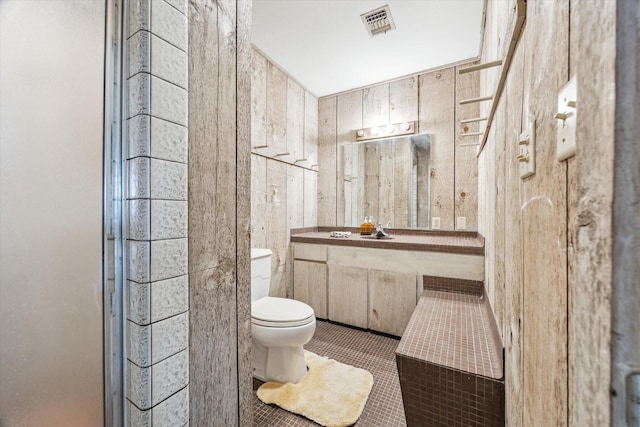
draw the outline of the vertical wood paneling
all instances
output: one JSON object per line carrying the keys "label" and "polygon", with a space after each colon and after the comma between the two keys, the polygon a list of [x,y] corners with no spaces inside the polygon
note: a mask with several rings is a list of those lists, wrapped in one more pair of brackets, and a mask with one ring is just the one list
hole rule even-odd
{"label": "vertical wood paneling", "polygon": [[[247,267],[246,253],[238,254],[238,236],[243,234],[239,229],[247,226],[246,212],[238,213],[238,202],[244,210],[248,209],[248,201],[238,201],[237,194],[248,182],[246,177],[236,175],[238,161],[248,171],[247,153],[237,148],[238,137],[236,119],[248,129],[250,125],[246,120],[246,111],[237,117],[236,83],[246,91],[245,75],[237,82],[236,53],[237,21],[235,0],[220,1],[213,7],[197,0],[189,3],[189,222],[190,366],[190,425],[204,425],[215,419],[222,425],[237,425],[239,421],[239,381],[238,348],[246,348],[246,341],[238,337],[238,294],[245,294],[238,286],[247,286],[245,273],[238,273],[238,258]],[[241,99],[250,106],[248,92]],[[243,374],[242,385],[246,388],[246,378]],[[241,315],[246,318],[246,308]],[[248,196],[248,187],[243,193]]]}
{"label": "vertical wood paneling", "polygon": [[304,136],[305,114],[305,91],[293,79],[287,78],[287,102],[286,117],[287,127],[286,131],[287,149],[292,159],[297,160],[302,159],[304,155]]}
{"label": "vertical wood paneling", "polygon": [[304,219],[304,178],[303,169],[291,165],[287,165],[287,181],[286,204],[287,208],[286,212],[287,216],[287,233],[293,228],[299,228],[303,227]]}
{"label": "vertical wood paneling", "polygon": [[337,166],[336,159],[336,140],[337,99],[335,96],[318,99],[318,161],[319,165],[318,178],[318,226],[328,226],[337,225],[336,210],[336,170]]}
{"label": "vertical wood paneling", "polygon": [[317,189],[317,182],[318,172],[308,170],[304,169],[304,204],[303,223],[303,227],[308,227],[317,226],[318,223],[317,218],[317,198],[318,194]]}
{"label": "vertical wood paneling", "polygon": [[393,124],[405,121],[418,121],[418,76],[413,76],[408,78],[395,81],[389,84],[389,122]]}
{"label": "vertical wood paneling", "polygon": [[505,172],[506,179],[504,193],[505,204],[504,245],[505,285],[504,301],[505,311],[503,333],[503,341],[505,348],[505,371],[509,373],[505,386],[506,406],[505,415],[508,425],[519,426],[524,425],[523,414],[523,384],[524,380],[523,363],[523,309],[524,299],[522,229],[520,212],[521,200],[520,192],[521,182],[519,175],[519,165],[514,159],[519,153],[519,147],[516,142],[522,130],[522,113],[521,108],[523,96],[524,66],[524,54],[528,46],[522,46],[515,54],[512,66],[512,73],[508,79],[505,92],[507,108],[507,113],[506,117]]}
{"label": "vertical wood paneling", "polygon": [[304,99],[305,104],[304,109],[305,113],[304,118],[304,150],[303,157],[307,159],[307,165],[318,164],[318,99],[305,90]]}
{"label": "vertical wood paneling", "polygon": [[450,68],[425,74],[419,76],[419,123],[420,133],[432,133],[430,182],[431,190],[431,217],[441,217],[441,229],[453,231],[454,225],[454,130],[455,110],[454,106],[455,92],[455,68]]}
{"label": "vertical wood paneling", "polygon": [[238,364],[237,368],[238,380],[238,426],[253,425],[253,376],[251,348],[252,344],[251,329],[251,203],[250,197],[251,183],[251,155],[250,150],[251,140],[250,136],[252,103],[251,93],[252,71],[251,65],[252,49],[250,39],[251,17],[251,7],[249,2],[237,2],[237,127],[237,167],[236,171],[237,189],[236,195],[237,217],[237,304]]}
{"label": "vertical wood paneling", "polygon": [[337,98],[336,140],[336,181],[335,179],[336,193],[337,223],[336,225],[340,226],[344,225],[345,200],[343,180],[344,178],[344,155],[342,147],[354,141],[355,137],[354,130],[361,128],[363,123],[362,112],[362,91],[355,91],[340,95]]}
{"label": "vertical wood paneling", "polygon": [[287,278],[285,274],[287,255],[287,244],[288,240],[287,231],[287,164],[278,161],[267,159],[266,163],[267,167],[267,203],[265,212],[266,218],[266,248],[272,249],[271,269],[270,296],[287,297]]}
{"label": "vertical wood paneling", "polygon": [[393,206],[394,218],[392,223],[393,227],[403,228],[409,227],[410,223],[411,173],[411,145],[407,143],[401,143],[397,142],[394,144],[393,161],[393,175],[392,179],[393,191]]}
{"label": "vertical wood paneling", "polygon": [[[361,126],[366,128],[368,127],[385,125],[389,123],[389,83],[368,87],[361,91],[356,91],[362,93],[362,122]],[[355,127],[351,129],[356,129],[359,127]]]}
{"label": "vertical wood paneling", "polygon": [[261,248],[266,248],[266,215],[265,217],[267,198],[267,179],[266,158],[256,155],[251,155],[251,220],[252,228],[251,241],[252,247]]}
{"label": "vertical wood paneling", "polygon": [[287,76],[278,68],[267,60],[267,80],[266,97],[267,107],[266,126],[267,144],[272,148],[275,153],[285,153],[287,149],[286,131],[287,127]]}
{"label": "vertical wood paneling", "polygon": [[[527,29],[524,39],[528,46],[545,46],[545,49],[527,49],[525,63],[525,89],[529,94],[527,119],[523,124],[524,128],[530,119],[537,119],[536,132],[537,144],[536,175],[522,184],[522,213],[524,264],[524,392],[527,397],[524,401],[524,420],[535,419],[544,425],[565,425],[567,421],[567,299],[566,214],[566,164],[558,162],[555,157],[555,144],[551,143],[556,137],[556,121],[550,113],[556,108],[558,90],[567,80],[567,61],[569,26],[568,1],[548,3],[535,3],[528,6]],[[549,90],[539,91],[539,82],[544,82]]]}
{"label": "vertical wood paneling", "polygon": [[[459,121],[479,116],[479,108],[477,104],[456,105],[455,110],[456,135],[455,154],[455,211],[454,220],[457,229],[457,217],[466,217],[466,229],[476,229],[477,195],[478,182],[477,177],[477,169],[473,166],[477,164],[477,147],[464,145],[479,141],[477,137],[467,137],[461,136],[466,132],[477,132],[479,123],[473,123],[461,125]],[[456,103],[463,99],[473,98],[479,96],[479,76],[477,72],[459,75],[458,70],[463,67],[456,67]]]}
{"label": "vertical wood paneling", "polygon": [[394,203],[395,199],[394,192],[394,151],[393,144],[384,143],[379,145],[379,174],[378,189],[379,193],[378,200],[378,215],[379,221],[384,227],[388,222],[395,224],[394,211]]}
{"label": "vertical wood paneling", "polygon": [[379,204],[379,155],[378,151],[379,145],[374,143],[369,143],[364,145],[365,156],[364,154],[365,164],[364,203],[364,212],[365,216],[373,217],[373,219],[377,224],[380,220],[378,208]]}
{"label": "vertical wood paneling", "polygon": [[252,63],[251,94],[251,146],[262,146],[267,144],[266,124],[267,108],[267,62],[264,57],[252,49]]}
{"label": "vertical wood paneling", "polygon": [[575,231],[575,262],[574,271],[575,287],[570,314],[573,318],[570,330],[573,362],[570,383],[573,406],[569,421],[574,425],[623,425],[625,421],[625,408],[631,396],[624,392],[623,376],[640,367],[640,340],[638,332],[639,283],[638,218],[638,81],[638,3],[620,1],[616,2],[600,2],[597,8],[585,2],[572,2],[570,13],[575,22],[571,27],[571,51],[576,59],[571,68],[577,77],[579,112],[576,136],[578,151],[573,163],[576,170],[575,215],[572,227]]}

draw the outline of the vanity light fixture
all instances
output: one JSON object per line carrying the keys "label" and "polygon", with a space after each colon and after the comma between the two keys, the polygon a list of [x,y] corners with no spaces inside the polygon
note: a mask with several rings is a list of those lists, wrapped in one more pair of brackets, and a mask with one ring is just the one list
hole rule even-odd
{"label": "vanity light fixture", "polygon": [[373,139],[385,138],[393,136],[398,136],[415,134],[417,130],[416,127],[416,122],[412,121],[413,122],[405,122],[394,124],[390,124],[355,130],[356,141],[363,141]]}

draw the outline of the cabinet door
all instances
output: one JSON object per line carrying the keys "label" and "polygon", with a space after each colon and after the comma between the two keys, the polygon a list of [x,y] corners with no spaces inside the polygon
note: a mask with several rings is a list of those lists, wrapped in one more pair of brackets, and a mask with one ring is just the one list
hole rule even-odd
{"label": "cabinet door", "polygon": [[330,320],[362,328],[367,328],[367,270],[361,268],[340,266],[336,265],[328,265],[329,277],[328,284],[328,317]]}
{"label": "cabinet door", "polygon": [[294,297],[297,300],[305,303],[313,308],[317,318],[327,319],[327,266],[323,263],[295,260],[294,265],[293,277]]}
{"label": "cabinet door", "polygon": [[377,331],[401,336],[417,304],[416,281],[416,274],[385,271],[370,269],[369,274],[369,313],[368,328]]}

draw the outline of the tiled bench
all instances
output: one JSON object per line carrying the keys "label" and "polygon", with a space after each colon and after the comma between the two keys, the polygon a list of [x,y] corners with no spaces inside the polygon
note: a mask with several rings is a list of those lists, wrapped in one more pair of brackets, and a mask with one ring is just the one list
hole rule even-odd
{"label": "tiled bench", "polygon": [[407,426],[450,426],[455,425],[504,426],[504,389],[502,344],[489,303],[484,294],[483,282],[428,276],[424,276],[424,292],[415,309],[396,351],[396,358],[407,422]]}

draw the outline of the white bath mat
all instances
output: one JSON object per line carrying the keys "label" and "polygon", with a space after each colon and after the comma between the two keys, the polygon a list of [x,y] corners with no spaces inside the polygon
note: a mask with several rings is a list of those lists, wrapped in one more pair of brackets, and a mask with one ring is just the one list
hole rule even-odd
{"label": "white bath mat", "polygon": [[305,360],[309,370],[302,380],[296,384],[288,383],[268,382],[262,385],[257,391],[257,395],[264,403],[277,405],[286,410],[303,416],[324,426],[331,427],[348,426],[354,424],[361,415],[373,385],[373,375],[368,371],[338,362],[332,359],[325,358],[305,350]]}

